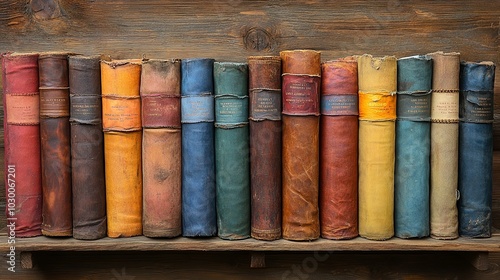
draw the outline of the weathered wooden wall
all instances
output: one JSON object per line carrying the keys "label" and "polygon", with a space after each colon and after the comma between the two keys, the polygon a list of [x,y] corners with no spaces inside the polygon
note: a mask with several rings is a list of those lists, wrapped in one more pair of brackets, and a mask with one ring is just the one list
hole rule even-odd
{"label": "weathered wooden wall", "polygon": [[[498,64],[500,60],[500,0],[466,1],[407,1],[399,0],[377,1],[324,1],[318,0],[262,1],[220,0],[216,1],[156,0],[143,1],[71,0],[0,0],[0,52],[13,51],[21,52],[64,51],[88,54],[102,54],[117,58],[163,58],[212,57],[218,60],[244,61],[247,56],[277,54],[282,50],[302,48],[321,50],[323,60],[354,54],[395,55],[399,57],[436,51],[459,51],[463,60],[491,60]],[[202,254],[206,260],[196,254],[182,254],[176,262],[177,255],[162,253],[141,255],[145,260],[134,253],[99,257],[89,254],[47,253],[38,269],[17,274],[27,279],[47,277],[55,279],[66,279],[66,275],[72,273],[78,278],[101,278],[132,279],[113,274],[111,268],[121,273],[122,266],[134,271],[135,278],[169,276],[183,278],[251,278],[256,277],[279,278],[293,265],[300,265],[304,257],[300,254],[276,257],[265,270],[249,270],[237,260],[247,255],[240,253],[220,256],[221,262],[211,260],[212,255]],[[428,257],[417,254],[393,255],[384,253],[363,255],[344,254],[320,265],[315,273],[306,275],[311,279],[322,279],[338,276],[363,279],[371,277],[395,279],[413,276],[421,278],[454,278],[458,276],[473,279],[497,279],[500,256],[494,255],[496,262],[489,274],[475,272],[453,261],[447,261],[442,269],[436,263],[443,259],[457,259],[449,254],[436,254]],[[493,214],[494,226],[500,229],[500,152],[495,157]],[[499,66],[495,90],[495,150],[500,151],[500,70]],[[0,186],[0,209],[5,207],[3,180]],[[186,270],[193,265],[201,266],[190,275]],[[395,263],[384,264],[386,258]],[[405,262],[421,264],[414,267]],[[2,269],[0,276],[8,275]],[[0,154],[3,160],[3,147]]]}

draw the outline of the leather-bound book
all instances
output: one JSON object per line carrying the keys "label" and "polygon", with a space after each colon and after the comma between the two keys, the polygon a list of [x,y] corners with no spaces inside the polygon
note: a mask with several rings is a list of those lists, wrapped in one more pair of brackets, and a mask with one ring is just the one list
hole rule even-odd
{"label": "leather-bound book", "polygon": [[4,145],[5,149],[4,164],[4,177],[7,224],[14,223],[15,237],[31,237],[41,235],[42,213],[42,196],[40,150],[39,92],[38,61],[38,54],[30,53],[13,53],[2,55],[2,72],[4,119]]}
{"label": "leather-bound book", "polygon": [[214,79],[215,107],[215,151],[216,183],[216,200],[218,235],[222,239],[236,240],[250,237],[250,184],[248,110],[248,67],[247,63],[223,62],[215,62],[213,71]]}
{"label": "leather-bound book", "polygon": [[328,61],[322,64],[321,112],[320,165],[320,193],[319,198],[320,206],[321,237],[329,239],[349,239],[358,236],[358,107],[358,85],[357,62],[354,57],[347,57],[336,60]]}
{"label": "leather-bound book", "polygon": [[457,207],[458,191],[458,157],[459,83],[460,61],[459,53],[449,53],[438,52],[429,54],[433,60],[433,70],[431,106],[431,139],[430,212],[430,236],[437,239],[453,239],[458,237],[458,211]]}
{"label": "leather-bound book", "polygon": [[253,56],[248,58],[249,76],[249,108],[250,148],[251,220],[251,236],[256,239],[265,240],[273,240],[281,238],[281,194],[282,190],[281,177],[281,58],[277,56]]}
{"label": "leather-bound book", "polygon": [[182,134],[182,234],[187,237],[208,236],[214,236],[217,232],[217,226],[215,192],[215,167],[214,144],[214,107],[213,84],[213,59],[205,58],[196,58],[192,59],[182,59],[181,64],[181,112]]}
{"label": "leather-bound book", "polygon": [[458,204],[459,224],[459,236],[479,238],[491,236],[492,202],[493,131],[494,109],[494,88],[495,66],[492,62],[462,62],[460,76],[460,101],[459,146],[459,170],[458,185],[460,196]]}
{"label": "leather-bound book", "polygon": [[180,235],[182,230],[181,221],[181,133],[180,110],[180,60],[175,59],[169,60],[151,60],[143,60],[141,78],[141,88],[143,139],[142,153],[143,173],[143,235],[150,237],[174,237]]}
{"label": "leather-bound book", "polygon": [[402,238],[415,238],[429,236],[429,191],[430,169],[430,114],[432,79],[432,59],[427,56],[414,56],[398,59],[397,119],[396,124],[396,151],[394,203],[395,203],[394,217],[395,225],[395,236]]}
{"label": "leather-bound book", "polygon": [[141,60],[114,60],[112,61],[101,61],[102,108],[104,139],[105,172],[106,180],[107,236],[112,237],[130,237],[142,234],[142,170],[141,157],[142,139],[140,90]]}
{"label": "leather-bound book", "polygon": [[314,240],[320,237],[320,231],[318,197],[319,193],[319,147],[320,97],[321,69],[320,52],[312,50],[293,50],[279,52],[282,59],[282,119],[283,123],[282,142],[282,209],[283,213],[282,220],[282,234],[284,239],[300,241]]}
{"label": "leather-bound book", "polygon": [[104,139],[102,129],[101,83],[100,60],[98,56],[89,57],[81,56],[69,56],[70,110],[71,142],[72,187],[73,219],[73,237],[77,239],[98,239],[106,236],[106,196],[104,166]]}
{"label": "leather-bound book", "polygon": [[366,54],[358,58],[359,111],[359,157],[358,161],[359,183],[359,235],[367,239],[382,240],[391,238],[394,234],[394,223],[393,219],[394,203],[394,175],[395,153],[395,134],[397,75],[397,61],[394,56],[374,57]]}
{"label": "leather-bound book", "polygon": [[72,200],[70,142],[70,105],[68,67],[68,53],[44,53],[39,56],[40,123],[41,145],[41,164],[43,199],[43,206],[42,215],[43,219],[42,228],[42,234],[48,236],[72,236]]}

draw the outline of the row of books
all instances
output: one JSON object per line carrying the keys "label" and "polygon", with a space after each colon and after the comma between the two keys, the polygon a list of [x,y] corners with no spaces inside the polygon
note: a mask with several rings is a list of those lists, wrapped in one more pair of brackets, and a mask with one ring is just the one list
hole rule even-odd
{"label": "row of books", "polygon": [[393,56],[375,57],[368,55],[348,57],[321,63],[321,53],[313,50],[281,51],[280,56],[252,56],[245,63],[219,62],[208,58],[176,59],[108,60],[64,53],[10,53],[1,55],[4,100],[6,212],[11,236],[72,236],[79,239],[144,235],[149,237],[212,236],[233,240],[251,237],[264,240],[350,239],[359,236],[376,240],[428,237],[442,239],[491,236],[492,149],[493,93],[495,66],[492,62],[460,62],[460,54],[439,52],[397,59]]}

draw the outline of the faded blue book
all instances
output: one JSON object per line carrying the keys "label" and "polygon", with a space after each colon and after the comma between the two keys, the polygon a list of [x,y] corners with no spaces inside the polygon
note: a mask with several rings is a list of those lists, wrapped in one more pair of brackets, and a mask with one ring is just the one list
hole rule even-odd
{"label": "faded blue book", "polygon": [[462,62],[460,69],[460,104],[459,143],[459,172],[458,185],[460,196],[458,203],[459,225],[459,235],[467,237],[491,237],[492,195],[493,133],[494,82],[495,66],[492,62]]}
{"label": "faded blue book", "polygon": [[395,185],[395,236],[402,238],[416,238],[429,236],[429,217],[430,143],[430,120],[432,77],[432,58],[420,55],[398,59],[398,80],[397,103],[396,138]]}
{"label": "faded blue book", "polygon": [[218,236],[223,239],[237,240],[250,237],[250,173],[249,150],[248,103],[248,63],[214,62],[214,71],[215,113],[215,147],[216,169],[216,196],[217,214]]}
{"label": "faded blue book", "polygon": [[213,84],[213,59],[203,58],[201,59],[182,59],[181,64],[181,112],[182,134],[182,222],[183,236],[191,237],[202,236],[213,236],[217,233],[215,195],[215,168],[214,145],[214,107]]}

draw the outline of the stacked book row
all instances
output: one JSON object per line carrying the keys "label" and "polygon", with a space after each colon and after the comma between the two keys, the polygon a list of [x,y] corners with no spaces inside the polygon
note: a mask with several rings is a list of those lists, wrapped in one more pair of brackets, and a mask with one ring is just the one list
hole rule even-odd
{"label": "stacked book row", "polygon": [[460,54],[439,52],[397,59],[393,56],[377,57],[363,55],[322,62],[320,52],[312,50],[281,51],[280,56],[252,56],[245,63],[219,62],[208,58],[176,59],[108,60],[64,53],[10,53],[2,55],[5,145],[6,212],[10,237],[71,236],[80,240],[143,235],[150,237],[213,236],[233,240],[252,237],[263,240],[351,239],[358,236],[375,240],[428,237],[442,239],[491,236],[492,151],[493,93],[495,66],[492,62],[460,62]]}

